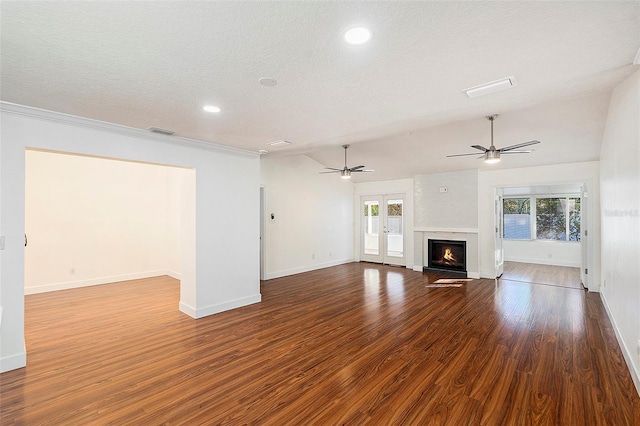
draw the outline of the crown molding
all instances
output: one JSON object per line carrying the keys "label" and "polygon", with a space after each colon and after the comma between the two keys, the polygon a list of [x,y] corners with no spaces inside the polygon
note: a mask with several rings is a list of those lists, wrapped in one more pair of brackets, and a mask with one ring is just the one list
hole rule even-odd
{"label": "crown molding", "polygon": [[260,153],[256,152],[215,143],[176,136],[168,136],[152,133],[148,131],[98,120],[22,105],[8,102],[0,101],[0,112],[7,113],[53,122],[102,131],[151,140],[167,144],[180,146],[190,148],[244,156],[249,157],[259,157]]}

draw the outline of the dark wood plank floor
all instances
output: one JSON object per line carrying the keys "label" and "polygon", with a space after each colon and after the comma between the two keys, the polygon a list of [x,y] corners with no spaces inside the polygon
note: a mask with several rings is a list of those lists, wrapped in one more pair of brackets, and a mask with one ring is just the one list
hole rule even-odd
{"label": "dark wood plank floor", "polygon": [[580,289],[584,289],[580,275],[580,268],[576,267],[567,267],[516,262],[504,261],[504,274],[500,277],[504,280],[518,281]]}
{"label": "dark wood plank floor", "polygon": [[355,424],[394,425],[442,424],[451,425],[640,425],[640,402],[598,294],[568,288],[509,281],[475,280],[458,288],[426,288],[440,276],[380,265],[354,263],[264,282],[262,288],[264,302],[194,321],[177,310],[179,291],[178,282],[166,277],[26,296],[26,336],[28,367],[0,375],[0,425],[65,425],[114,424],[121,425],[185,424],[324,425]]}

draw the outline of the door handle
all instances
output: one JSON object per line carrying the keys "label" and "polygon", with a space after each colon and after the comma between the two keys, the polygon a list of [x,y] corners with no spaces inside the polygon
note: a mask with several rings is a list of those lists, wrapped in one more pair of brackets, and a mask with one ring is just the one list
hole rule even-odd
{"label": "door handle", "polygon": [[26,248],[28,243],[26,232],[24,235],[25,239],[25,243],[24,244]]}

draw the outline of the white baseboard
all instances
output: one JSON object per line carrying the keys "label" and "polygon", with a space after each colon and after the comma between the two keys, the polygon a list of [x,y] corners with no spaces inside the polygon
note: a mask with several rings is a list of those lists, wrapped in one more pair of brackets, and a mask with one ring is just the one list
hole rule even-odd
{"label": "white baseboard", "polygon": [[172,271],[162,270],[157,271],[151,271],[113,276],[103,277],[91,279],[65,282],[26,287],[24,288],[25,295],[77,288],[113,283],[131,280],[148,278],[167,275],[180,280],[180,274]]}
{"label": "white baseboard", "polygon": [[0,358],[0,373],[2,373],[13,370],[25,367],[26,365],[26,349],[24,352]]}
{"label": "white baseboard", "polygon": [[259,292],[258,294],[251,296],[233,300],[213,305],[206,306],[201,308],[196,308],[194,318],[198,319],[207,316],[230,310],[257,303],[261,302],[261,295]]}
{"label": "white baseboard", "polygon": [[348,258],[350,259],[345,259],[333,261],[299,267],[277,272],[265,273],[264,279],[268,280],[282,277],[325,268],[339,265],[354,262],[354,258]]}
{"label": "white baseboard", "polygon": [[615,333],[616,338],[621,348],[623,355],[631,376],[637,392],[640,397],[640,372],[632,362],[633,358],[633,352],[627,346],[622,338],[617,324],[614,317],[611,312],[606,299],[606,295],[600,291],[600,296],[608,316],[613,326]]}
{"label": "white baseboard", "polygon": [[179,304],[179,310],[185,314],[195,319],[196,317],[196,308],[184,302],[180,301]]}
{"label": "white baseboard", "polygon": [[181,280],[181,273],[176,272],[172,271],[165,271],[165,274],[163,275],[166,275],[178,280]]}
{"label": "white baseboard", "polygon": [[509,257],[510,258],[505,257],[504,262],[510,262],[527,263],[554,266],[572,267],[576,267],[581,268],[581,262],[566,261],[551,259],[533,259],[529,258]]}

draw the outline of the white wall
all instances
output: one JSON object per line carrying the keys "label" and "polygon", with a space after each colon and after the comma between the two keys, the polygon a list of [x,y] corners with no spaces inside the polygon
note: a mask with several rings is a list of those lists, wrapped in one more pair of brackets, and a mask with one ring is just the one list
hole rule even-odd
{"label": "white wall", "polygon": [[[353,261],[354,255],[353,238],[353,184],[348,180],[341,179],[338,174],[318,174],[325,167],[305,155],[276,158],[261,158],[261,183],[264,187],[265,201],[264,235],[265,267],[264,278],[269,279],[322,268]],[[274,221],[269,218],[272,212],[275,217]]]}
{"label": "white wall", "polygon": [[549,265],[573,267],[581,267],[581,246],[579,242],[554,241],[530,240],[513,240],[503,239],[504,261],[509,261]]}
{"label": "white wall", "polygon": [[25,184],[25,228],[29,241],[25,254],[25,294],[29,294],[168,274],[179,279],[180,263],[180,174],[192,171],[187,169],[74,155],[27,150]]}
{"label": "white wall", "polygon": [[640,70],[615,88],[611,98],[601,154],[601,170],[602,258],[602,271],[603,283],[601,293],[639,394],[640,390],[640,331]]}
{"label": "white wall", "polygon": [[494,227],[494,188],[500,188],[545,185],[568,184],[585,184],[588,193],[587,204],[580,207],[589,210],[586,227],[589,231],[590,238],[588,247],[589,280],[588,284],[591,291],[599,291],[600,275],[599,249],[600,245],[600,217],[598,213],[599,199],[599,162],[585,162],[525,168],[492,170],[480,170],[479,175],[479,233],[480,255],[480,273],[482,277],[495,278],[495,263],[494,254],[495,250]]}
{"label": "white wall", "polygon": [[[477,228],[478,224],[478,170],[472,170],[414,176],[415,222],[415,227],[444,228]],[[447,192],[441,192],[441,188],[445,188]]]}
{"label": "white wall", "polygon": [[360,244],[361,232],[363,228],[361,221],[361,214],[360,197],[364,195],[378,195],[405,194],[403,212],[404,218],[404,245],[406,265],[407,268],[412,268],[414,263],[414,234],[413,236],[414,211],[413,178],[403,179],[373,182],[357,183],[354,186],[354,206],[355,238],[354,242],[355,250],[355,257],[359,262],[361,250]]}
{"label": "white wall", "polygon": [[180,190],[183,198],[181,218],[181,293],[180,310],[196,318],[260,301],[259,262],[259,158],[257,154],[216,145],[170,137],[162,137],[142,131],[90,120],[2,103],[1,156],[1,211],[0,235],[6,236],[6,249],[2,251],[0,297],[4,310],[0,340],[0,372],[26,365],[24,338],[24,280],[25,182],[25,148],[32,148],[111,158],[171,165],[195,169],[195,175],[186,176]]}

